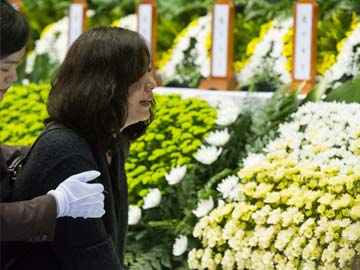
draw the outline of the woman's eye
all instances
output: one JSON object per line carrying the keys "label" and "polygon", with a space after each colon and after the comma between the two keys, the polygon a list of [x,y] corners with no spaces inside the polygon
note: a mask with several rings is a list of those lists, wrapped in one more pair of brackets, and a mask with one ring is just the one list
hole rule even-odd
{"label": "woman's eye", "polygon": [[148,72],[151,72],[152,70],[151,66],[148,70]]}
{"label": "woman's eye", "polygon": [[9,70],[7,69],[1,68],[1,71],[5,72],[9,72]]}

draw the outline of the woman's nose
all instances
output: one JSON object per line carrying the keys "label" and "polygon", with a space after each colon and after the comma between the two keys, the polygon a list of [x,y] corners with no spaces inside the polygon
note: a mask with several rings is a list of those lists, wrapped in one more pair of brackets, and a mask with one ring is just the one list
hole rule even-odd
{"label": "woman's nose", "polygon": [[148,79],[146,90],[149,91],[154,89],[157,85],[155,80],[153,76],[151,75],[149,75],[149,81]]}

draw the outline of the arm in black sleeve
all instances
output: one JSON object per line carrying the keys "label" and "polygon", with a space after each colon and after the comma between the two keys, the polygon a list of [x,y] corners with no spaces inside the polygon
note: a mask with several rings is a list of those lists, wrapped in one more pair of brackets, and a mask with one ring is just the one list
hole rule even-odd
{"label": "arm in black sleeve", "polygon": [[[54,248],[56,253],[66,269],[108,270],[121,269],[121,264],[112,239],[106,230],[102,218],[95,218],[87,219],[79,218],[58,218],[56,226]],[[96,164],[78,155],[72,155],[63,159],[56,164],[49,171],[49,175],[43,177],[46,181],[43,186],[43,193],[55,188],[65,179],[71,175],[79,173],[83,171],[97,169]],[[101,175],[95,182],[101,182]]]}

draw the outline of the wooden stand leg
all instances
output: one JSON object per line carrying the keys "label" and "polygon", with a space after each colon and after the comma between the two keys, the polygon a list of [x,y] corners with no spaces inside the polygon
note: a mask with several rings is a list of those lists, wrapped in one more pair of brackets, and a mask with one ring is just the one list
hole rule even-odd
{"label": "wooden stand leg", "polygon": [[221,78],[211,77],[207,79],[202,80],[198,88],[204,90],[237,90],[238,84],[236,79],[235,76],[230,77],[232,78]]}

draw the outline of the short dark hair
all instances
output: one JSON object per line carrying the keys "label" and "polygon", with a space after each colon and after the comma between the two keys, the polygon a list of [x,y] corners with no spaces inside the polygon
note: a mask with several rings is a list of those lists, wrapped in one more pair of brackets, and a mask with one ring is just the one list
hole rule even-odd
{"label": "short dark hair", "polygon": [[47,108],[50,118],[46,122],[53,120],[57,121],[75,130],[90,142],[94,142],[103,147],[110,152],[116,151],[121,141],[121,133],[133,140],[143,134],[153,118],[153,111],[149,120],[136,123],[126,128],[120,132],[127,118],[128,106],[129,87],[136,82],[148,71],[151,61],[149,50],[145,40],[139,33],[118,27],[96,27],[82,34],[71,46],[64,60],[52,80],[52,85],[47,103]]}
{"label": "short dark hair", "polygon": [[5,0],[1,0],[0,5],[0,59],[2,59],[13,53],[17,52],[24,47],[28,39],[30,30],[29,25],[27,21],[22,14],[17,11],[12,5]]}

